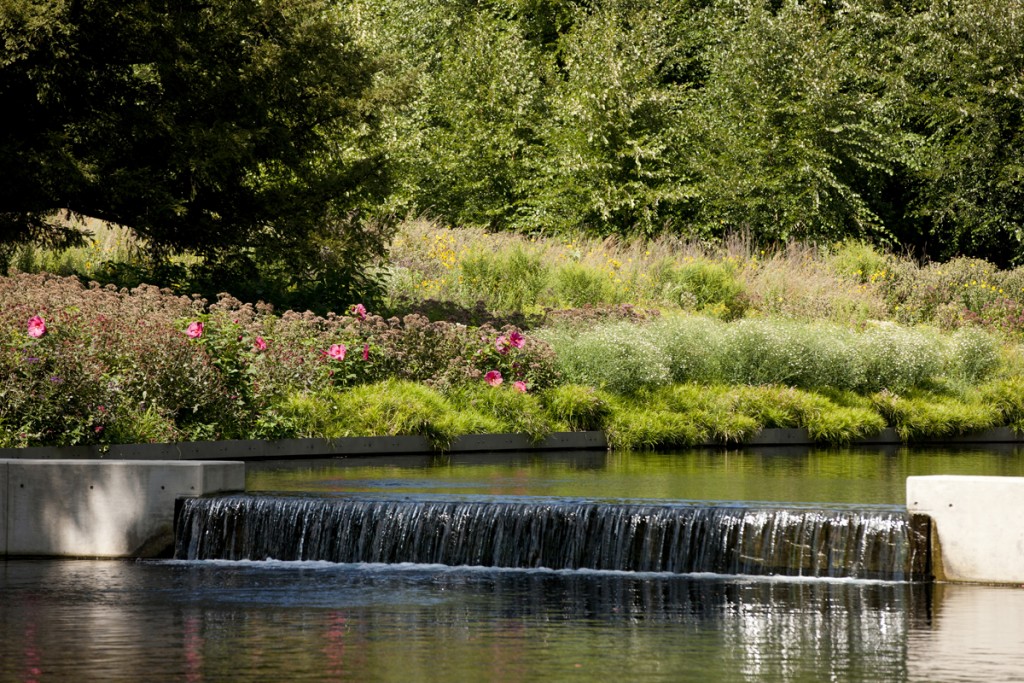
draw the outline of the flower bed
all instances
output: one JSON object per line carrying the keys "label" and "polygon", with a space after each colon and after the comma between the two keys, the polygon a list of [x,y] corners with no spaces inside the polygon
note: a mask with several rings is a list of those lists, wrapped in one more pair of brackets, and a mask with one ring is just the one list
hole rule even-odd
{"label": "flower bed", "polygon": [[861,330],[764,318],[727,322],[699,316],[657,316],[596,321],[586,315],[552,317],[554,326],[526,332],[516,327],[434,322],[419,314],[384,319],[358,304],[342,315],[275,314],[269,306],[245,304],[224,294],[214,303],[145,286],[128,291],[41,274],[0,278],[0,447],[157,442],[195,440],[419,434],[443,449],[456,435],[520,431],[537,440],[554,431],[603,430],[615,448],[674,447],[707,441],[738,442],[768,427],[803,427],[817,440],[836,443],[871,435],[889,425],[906,439],[949,436],[1000,426],[1024,426],[1024,382],[1016,357],[985,332],[966,328],[952,335],[886,324]]}

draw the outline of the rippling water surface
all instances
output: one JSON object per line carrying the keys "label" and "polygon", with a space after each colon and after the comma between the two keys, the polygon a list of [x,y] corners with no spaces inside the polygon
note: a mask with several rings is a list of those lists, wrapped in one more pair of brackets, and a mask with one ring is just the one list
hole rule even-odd
{"label": "rippling water surface", "polygon": [[[223,680],[452,681],[1005,681],[1024,680],[1024,587],[947,586],[918,583],[595,571],[261,561],[50,561],[0,560],[0,681],[219,681]],[[670,455],[588,454],[503,459],[403,459],[390,463],[319,464],[295,469],[266,465],[250,468],[249,489],[407,496],[583,497],[602,500],[749,500],[800,503],[900,504],[907,474],[952,473],[1024,475],[1018,452],[828,452],[824,453],[698,453]]]}

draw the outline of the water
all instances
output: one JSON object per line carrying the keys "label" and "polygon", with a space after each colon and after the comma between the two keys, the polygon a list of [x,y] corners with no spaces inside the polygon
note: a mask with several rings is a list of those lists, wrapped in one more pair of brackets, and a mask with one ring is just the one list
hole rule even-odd
{"label": "water", "polygon": [[[141,562],[65,561],[0,561],[0,681],[109,681],[128,680],[551,681],[614,678],[624,681],[1024,681],[1024,588],[934,585],[905,581],[594,570],[318,562],[165,560]],[[448,500],[469,504],[492,496],[516,504],[567,498],[595,505],[677,507],[682,500],[730,501],[724,506],[815,510],[820,502],[838,512],[863,505],[882,513],[902,504],[907,474],[950,473],[1024,475],[1020,451],[894,451],[791,453],[584,454],[504,459],[400,459],[401,465],[322,463],[294,470],[268,464],[250,469],[250,489],[317,493],[329,500],[389,499],[413,506]]]}
{"label": "water", "polygon": [[682,504],[596,503],[561,499],[441,501],[421,500],[366,500],[359,497],[240,495],[183,501],[176,533],[176,559],[320,560],[340,563],[415,564],[511,568],[583,569],[637,572],[708,573],[727,575],[772,575],[899,580],[927,579],[927,537],[911,528],[909,516],[901,510],[839,510],[760,508]]}

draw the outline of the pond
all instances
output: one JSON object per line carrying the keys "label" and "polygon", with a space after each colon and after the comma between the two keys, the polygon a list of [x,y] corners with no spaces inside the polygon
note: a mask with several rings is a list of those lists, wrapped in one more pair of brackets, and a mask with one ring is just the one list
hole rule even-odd
{"label": "pond", "polygon": [[[259,560],[60,561],[0,561],[0,681],[145,680],[531,681],[617,679],[625,681],[1018,680],[1024,677],[1024,587],[930,585],[921,582],[599,570]],[[574,453],[504,456],[420,457],[250,465],[249,491],[398,500],[579,500],[630,503],[697,501],[886,509],[902,506],[906,476],[937,473],[1024,476],[1024,454],[1019,450],[860,450],[647,453]]]}

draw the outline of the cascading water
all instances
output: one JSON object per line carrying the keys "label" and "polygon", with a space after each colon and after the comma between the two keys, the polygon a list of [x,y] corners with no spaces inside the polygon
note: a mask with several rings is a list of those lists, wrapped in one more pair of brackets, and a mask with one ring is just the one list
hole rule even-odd
{"label": "cascading water", "polygon": [[522,568],[584,569],[650,572],[776,575],[897,580],[926,579],[927,564],[920,556],[927,544],[912,527],[907,513],[896,511],[822,510],[674,504],[623,504],[543,500],[539,502],[448,502],[245,496],[183,499],[177,522],[175,558],[184,559],[320,560],[347,563],[414,563]]}

